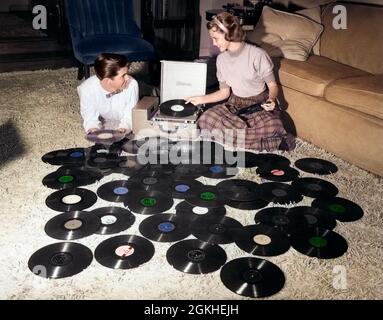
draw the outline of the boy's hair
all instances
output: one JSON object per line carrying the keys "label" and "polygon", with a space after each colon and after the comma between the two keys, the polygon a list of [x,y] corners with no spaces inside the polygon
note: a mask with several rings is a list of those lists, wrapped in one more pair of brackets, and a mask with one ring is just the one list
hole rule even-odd
{"label": "boy's hair", "polygon": [[245,37],[245,33],[241,26],[238,18],[231,14],[227,12],[221,12],[213,17],[213,19],[207,23],[207,29],[209,30],[218,31],[225,34],[225,40],[233,42],[240,42],[244,41]]}
{"label": "boy's hair", "polygon": [[94,65],[94,69],[97,76],[100,80],[107,78],[113,78],[118,74],[119,70],[125,67],[129,67],[130,64],[125,56],[119,54],[109,53],[101,53],[96,59]]}

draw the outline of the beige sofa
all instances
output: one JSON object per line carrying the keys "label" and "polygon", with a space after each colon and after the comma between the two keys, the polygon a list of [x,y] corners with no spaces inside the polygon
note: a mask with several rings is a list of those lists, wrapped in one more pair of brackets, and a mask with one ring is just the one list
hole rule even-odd
{"label": "beige sofa", "polygon": [[321,18],[324,29],[320,37],[320,55],[312,55],[305,61],[300,61],[285,59],[275,59],[278,80],[281,86],[281,99],[292,122],[297,136],[318,146],[353,164],[379,175],[383,177],[383,16],[383,7],[348,3],[341,3],[347,10],[347,29],[334,30],[332,23],[334,16],[333,10],[334,3],[323,8]]}

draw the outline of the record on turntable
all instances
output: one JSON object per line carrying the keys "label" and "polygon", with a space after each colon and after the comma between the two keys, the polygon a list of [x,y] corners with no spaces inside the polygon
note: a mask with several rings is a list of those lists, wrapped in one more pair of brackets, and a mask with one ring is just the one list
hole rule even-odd
{"label": "record on turntable", "polygon": [[80,211],[90,207],[97,202],[97,195],[93,192],[87,189],[79,188],[70,188],[56,191],[49,195],[46,199],[46,205],[53,210],[64,212],[73,211]]}
{"label": "record on turntable", "polygon": [[264,200],[275,203],[282,204],[295,203],[299,202],[303,199],[302,195],[298,193],[296,189],[292,186],[288,184],[277,182],[271,182],[269,183],[264,183],[259,185],[261,192],[261,196]]}
{"label": "record on turntable", "polygon": [[330,212],[335,219],[342,222],[349,222],[358,220],[363,217],[364,213],[361,207],[355,203],[347,199],[339,197],[334,197],[330,198],[316,199],[312,202],[311,206],[325,210]]}
{"label": "record on turntable", "polygon": [[240,179],[231,179],[225,180],[220,182],[216,185],[219,191],[226,199],[230,200],[239,201],[243,201],[247,202],[256,200],[260,198],[260,192],[259,185],[252,181]]}
{"label": "record on turntable", "polygon": [[312,257],[316,257],[320,259],[331,259],[339,257],[343,255],[347,251],[348,247],[347,241],[339,234],[333,231],[326,229],[316,227],[318,228],[310,228],[297,233],[291,236],[291,246],[299,252],[305,255]]}
{"label": "record on turntable", "polygon": [[336,186],[329,182],[321,179],[309,177],[303,177],[305,178],[300,178],[292,182],[292,186],[300,193],[305,196],[316,198],[328,198],[335,197],[338,193],[338,189]]}
{"label": "record on turntable", "polygon": [[85,246],[81,244],[69,242],[59,242],[44,247],[33,253],[28,262],[29,269],[35,274],[42,277],[57,279],[72,276],[82,271],[89,266],[93,259],[93,254],[91,250]]}
{"label": "record on turntable", "polygon": [[330,230],[334,229],[336,225],[336,220],[332,214],[328,211],[320,209],[315,207],[305,206],[299,206],[293,207],[288,209],[287,212],[288,216],[300,215],[305,217],[307,221],[309,227],[319,227]]}
{"label": "record on turntable", "polygon": [[262,178],[268,180],[278,182],[287,182],[292,181],[298,178],[299,176],[299,171],[295,169],[288,166],[274,165],[263,165],[261,166],[260,166],[256,169],[256,173]]}
{"label": "record on turntable", "polygon": [[85,148],[72,148],[68,149],[62,149],[49,152],[42,156],[42,161],[46,163],[48,163],[52,165],[68,165],[73,164],[80,165],[84,164],[86,159]]}
{"label": "record on turntable", "polygon": [[301,170],[309,173],[321,175],[325,175],[337,172],[338,170],[337,166],[334,164],[328,161],[322,159],[316,158],[303,158],[298,160],[297,159],[294,164],[297,168]]}
{"label": "record on turntable", "polygon": [[91,176],[88,172],[75,168],[70,169],[64,169],[58,170],[49,174],[43,178],[42,183],[49,188],[56,189],[62,189],[71,188],[79,186],[83,186],[88,185],[93,183],[97,180],[95,175]]}
{"label": "record on turntable", "polygon": [[185,219],[188,219],[189,221],[193,221],[202,216],[208,216],[212,215],[219,216],[223,216],[226,214],[226,210],[224,206],[212,208],[208,208],[204,207],[194,206],[185,201],[181,201],[183,202],[178,203],[175,208],[176,210],[176,215],[180,216]]}
{"label": "record on turntable", "polygon": [[193,274],[205,274],[213,272],[219,269],[226,262],[227,258],[225,251],[219,245],[211,244],[195,239],[187,239],[173,244],[168,250],[166,256],[168,263],[181,272]]}
{"label": "record on turntable", "polygon": [[191,103],[186,104],[186,101],[182,99],[172,99],[174,100],[169,100],[162,103],[161,103],[159,108],[161,113],[172,117],[185,117],[193,115],[197,110],[196,106],[195,106]]}
{"label": "record on turntable", "polygon": [[124,208],[111,206],[109,207],[103,207],[95,209],[90,212],[100,218],[101,224],[99,228],[95,233],[104,235],[118,233],[127,229],[132,226],[135,220],[135,216],[128,210]]}
{"label": "record on turntable", "polygon": [[115,236],[100,243],[95,250],[95,259],[103,266],[114,269],[128,269],[135,268],[148,261],[153,257],[155,250],[153,244],[148,240],[140,236],[132,235],[122,235],[118,236]]}
{"label": "record on turntable", "polygon": [[170,209],[173,205],[173,200],[169,194],[159,191],[154,190],[152,191],[144,191],[136,190],[132,192],[131,196],[124,200],[124,205],[129,208],[132,212],[142,214],[153,214],[162,213]]}
{"label": "record on turntable", "polygon": [[197,238],[201,240],[209,243],[220,244],[225,244],[230,243],[234,241],[234,236],[242,227],[241,223],[234,219],[229,217],[223,216],[215,216],[211,215],[209,216],[203,216],[193,221],[191,227],[193,235]]}
{"label": "record on turntable", "polygon": [[116,142],[120,141],[125,138],[126,134],[125,132],[121,132],[118,130],[105,130],[101,129],[103,130],[98,130],[87,134],[85,137],[88,140],[95,143],[105,145],[111,145]]}
{"label": "record on turntable", "polygon": [[298,231],[306,229],[308,225],[307,219],[302,215],[292,214],[288,213],[288,208],[282,207],[268,207],[270,208],[265,208],[259,211],[255,214],[254,219],[255,223],[260,224],[264,224],[272,226],[289,235]]}
{"label": "record on turntable", "polygon": [[254,255],[263,256],[274,256],[282,254],[289,250],[290,246],[290,242],[288,236],[283,233],[276,228],[263,224],[257,225],[249,225],[244,227],[237,232],[234,237],[235,242],[237,246],[246,252],[250,253]]}
{"label": "record on turntable", "polygon": [[95,233],[100,227],[101,222],[99,217],[90,212],[80,211],[75,211],[71,212],[66,212],[58,215],[54,217],[47,222],[45,226],[45,231],[47,235],[53,238],[61,240],[73,240],[83,238]]}
{"label": "record on turntable", "polygon": [[284,274],[278,266],[266,260],[253,257],[247,258],[238,258],[230,261],[224,265],[221,269],[220,275],[222,283],[230,290],[236,293],[236,294],[248,297],[259,298],[273,295],[280,291],[284,286],[285,282],[285,278]]}
{"label": "record on turntable", "polygon": [[219,192],[217,187],[209,185],[210,186],[204,185],[203,187],[198,189],[199,190],[194,190],[185,196],[185,200],[189,203],[195,206],[206,207],[208,208],[213,207],[220,207],[224,205],[225,204],[225,200],[221,194]]}
{"label": "record on turntable", "polygon": [[100,186],[97,190],[97,194],[101,199],[112,202],[123,202],[127,197],[131,196],[132,190],[140,188],[135,183],[129,180],[115,180],[104,184]]}
{"label": "record on turntable", "polygon": [[163,242],[172,242],[181,240],[187,237],[191,234],[190,225],[190,221],[179,216],[175,214],[158,214],[149,217],[142,221],[139,226],[139,230],[142,235],[147,238],[154,241]]}

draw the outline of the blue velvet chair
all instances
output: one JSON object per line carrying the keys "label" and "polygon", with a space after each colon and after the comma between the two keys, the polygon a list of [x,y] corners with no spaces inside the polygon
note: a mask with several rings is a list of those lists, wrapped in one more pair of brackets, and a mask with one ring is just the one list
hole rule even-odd
{"label": "blue velvet chair", "polygon": [[122,54],[126,56],[129,61],[138,61],[153,60],[155,57],[154,49],[152,45],[142,38],[142,34],[134,20],[134,16],[132,0],[65,0],[65,9],[69,27],[74,54],[75,58],[80,62],[78,79],[88,78],[90,73],[89,68],[94,62],[95,58],[101,53],[106,52]]}

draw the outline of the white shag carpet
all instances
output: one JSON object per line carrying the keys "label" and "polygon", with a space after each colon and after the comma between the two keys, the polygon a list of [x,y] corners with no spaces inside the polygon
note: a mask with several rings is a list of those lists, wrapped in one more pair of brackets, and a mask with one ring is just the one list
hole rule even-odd
{"label": "white shag carpet", "polygon": [[[74,68],[52,71],[23,72],[0,74],[0,122],[1,144],[0,165],[1,175],[0,194],[1,212],[0,235],[0,299],[164,299],[168,300],[185,299],[251,299],[237,295],[229,290],[221,283],[219,271],[204,275],[184,274],[172,268],[166,261],[166,251],[173,244],[154,242],[155,254],[150,261],[135,269],[125,270],[113,270],[102,266],[94,259],[88,268],[73,277],[53,280],[44,279],[33,274],[28,268],[27,263],[31,255],[40,248],[59,241],[48,237],[44,232],[44,224],[58,213],[45,206],[45,198],[54,191],[43,186],[42,178],[57,168],[41,162],[41,155],[53,150],[91,145],[85,140],[81,123],[76,87],[79,83]],[[278,265],[286,275],[286,282],[282,291],[266,299],[383,299],[383,266],[383,185],[381,179],[341,160],[328,153],[305,142],[299,140],[296,150],[285,155],[293,162],[301,157],[318,157],[335,163],[340,168],[336,174],[320,177],[335,184],[339,189],[339,196],[349,199],[359,204],[364,209],[364,217],[358,221],[346,223],[339,222],[335,230],[347,239],[349,247],[347,253],[338,259],[324,260],[304,256],[291,248],[286,254],[266,259]],[[252,224],[255,211],[243,211],[227,207],[227,215],[236,219],[245,225]],[[112,236],[94,235],[74,241],[85,245],[93,251],[100,242]],[[229,260],[250,255],[241,251],[235,244],[221,245],[226,251]],[[123,175],[113,174],[86,188],[95,191],[100,185],[113,179],[124,179]],[[237,176],[261,182],[253,169],[242,169]],[[138,225],[146,216],[136,215],[136,221],[131,228],[121,233],[139,235]],[[111,205],[123,206],[99,199],[91,209]],[[336,285],[340,271],[345,278],[342,289]],[[203,183],[216,184],[217,180],[202,178]],[[299,205],[310,205],[312,198],[305,198]],[[301,171],[301,176],[313,176]]]}

